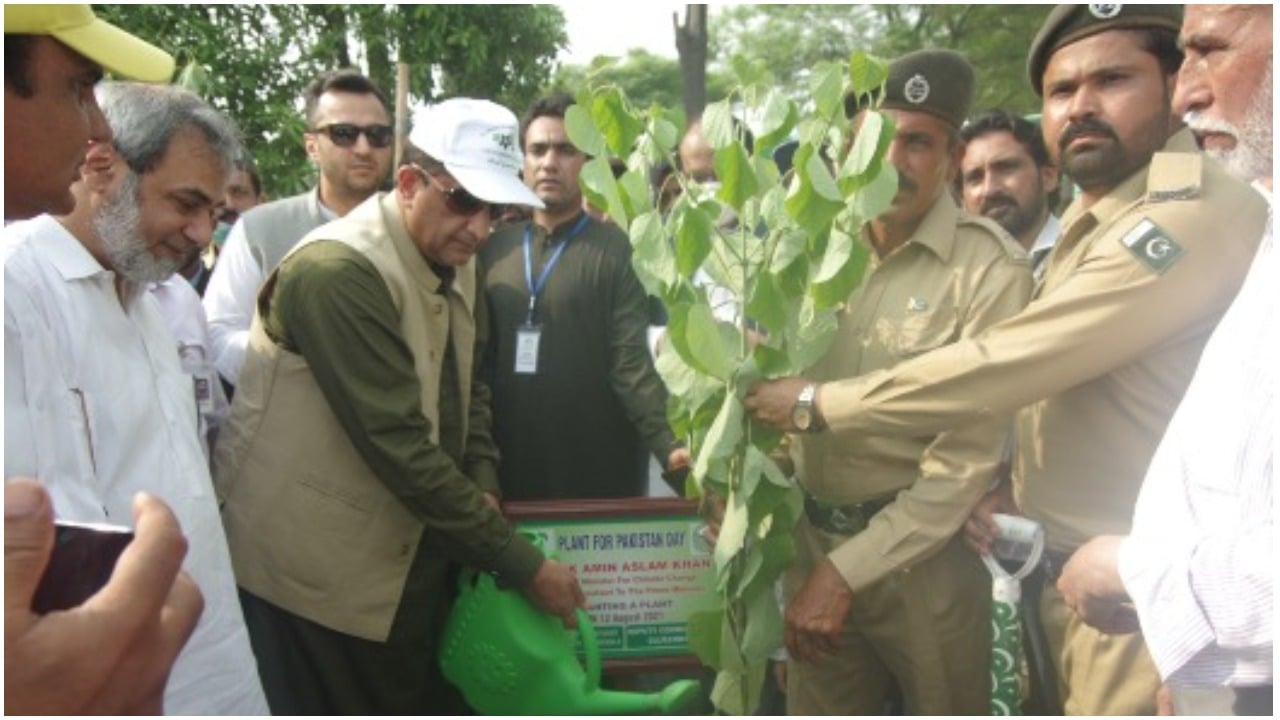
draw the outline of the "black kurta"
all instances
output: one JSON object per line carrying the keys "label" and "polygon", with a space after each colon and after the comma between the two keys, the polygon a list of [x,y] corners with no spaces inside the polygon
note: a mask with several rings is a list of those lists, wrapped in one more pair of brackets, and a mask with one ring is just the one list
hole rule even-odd
{"label": "black kurta", "polygon": [[[674,440],[666,420],[666,389],[655,370],[647,346],[648,309],[646,296],[631,267],[629,238],[616,226],[588,219],[577,234],[571,232],[583,216],[579,215],[548,233],[534,223],[514,224],[495,233],[480,254],[491,315],[490,351],[484,368],[493,390],[494,437],[501,453],[499,480],[505,499],[614,498],[644,496],[647,485],[647,448],[664,466]],[[530,294],[525,273],[524,238],[529,227],[532,274],[536,284],[548,259],[567,238],[567,244],[540,291],[534,320],[541,332],[536,375],[515,373],[517,329],[527,321]]]}

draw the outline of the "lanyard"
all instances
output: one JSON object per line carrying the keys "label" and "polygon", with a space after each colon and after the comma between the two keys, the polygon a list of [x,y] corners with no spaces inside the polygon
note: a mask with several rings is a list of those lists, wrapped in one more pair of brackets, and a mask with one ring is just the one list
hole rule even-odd
{"label": "lanyard", "polygon": [[558,261],[562,253],[574,237],[582,231],[590,217],[584,213],[583,215],[568,232],[564,240],[546,262],[536,284],[533,280],[530,245],[532,233],[532,222],[527,224],[523,240],[526,284],[530,294],[527,319],[527,325],[533,325],[534,315],[537,299],[545,285],[551,271]]}

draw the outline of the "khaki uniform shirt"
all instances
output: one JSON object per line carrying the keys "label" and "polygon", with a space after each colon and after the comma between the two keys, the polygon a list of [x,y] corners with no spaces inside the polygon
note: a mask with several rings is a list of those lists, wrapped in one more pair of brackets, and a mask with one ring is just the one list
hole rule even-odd
{"label": "khaki uniform shirt", "polygon": [[854,431],[916,436],[985,419],[1019,408],[1014,476],[1015,496],[1026,514],[1045,523],[1051,549],[1067,552],[1098,533],[1128,533],[1135,498],[1151,455],[1189,382],[1205,341],[1242,283],[1265,225],[1268,210],[1262,196],[1195,152],[1189,131],[1173,136],[1162,153],[1086,211],[1078,201],[1063,216],[1064,235],[1053,252],[1043,285],[1025,311],[985,332],[884,371],[822,387],[818,404],[831,429],[839,434]]}
{"label": "khaki uniform shirt", "polygon": [[[808,374],[822,381],[861,375],[973,335],[1021,310],[1030,298],[1032,282],[1027,255],[993,222],[963,214],[945,192],[936,202],[908,241],[881,260],[873,253],[868,274],[839,316],[839,329],[831,349]],[[999,418],[931,436],[887,436],[858,432],[799,436],[794,447],[799,475],[807,491],[825,500],[843,504],[897,495],[897,500],[877,515],[866,530],[838,546],[829,556],[855,592],[892,572],[931,554],[954,535],[988,486],[1008,431],[1008,418]]]}

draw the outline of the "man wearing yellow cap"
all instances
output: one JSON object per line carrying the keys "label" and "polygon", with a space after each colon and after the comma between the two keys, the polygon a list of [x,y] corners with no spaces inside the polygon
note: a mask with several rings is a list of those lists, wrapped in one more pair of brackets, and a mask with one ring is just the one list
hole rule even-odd
{"label": "man wearing yellow cap", "polygon": [[[180,567],[186,544],[172,513],[157,498],[140,496],[134,506],[135,536],[106,587],[83,605],[43,617],[30,610],[31,598],[53,545],[52,508],[44,487],[25,478],[5,478],[5,710],[14,714],[159,714],[168,672],[201,615],[201,593]],[[75,204],[69,189],[91,141],[106,142],[112,136],[92,90],[103,68],[137,79],[161,81],[173,74],[172,57],[96,18],[88,5],[15,5],[5,7],[5,220],[21,219],[47,212],[67,212]]]}
{"label": "man wearing yellow cap", "polygon": [[166,82],[173,73],[174,61],[167,53],[95,17],[89,5],[7,5],[4,10],[5,34],[5,220],[24,218],[44,212],[67,213],[75,205],[69,190],[90,142],[105,142],[112,136],[92,92],[104,69],[123,76],[150,82]]}

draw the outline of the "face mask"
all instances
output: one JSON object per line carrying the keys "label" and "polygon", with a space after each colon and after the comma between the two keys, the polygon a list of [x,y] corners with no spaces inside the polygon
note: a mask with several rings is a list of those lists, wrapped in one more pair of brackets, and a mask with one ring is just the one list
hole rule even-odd
{"label": "face mask", "polygon": [[232,226],[230,223],[220,221],[216,225],[213,231],[212,236],[213,242],[219,249],[223,246]]}

